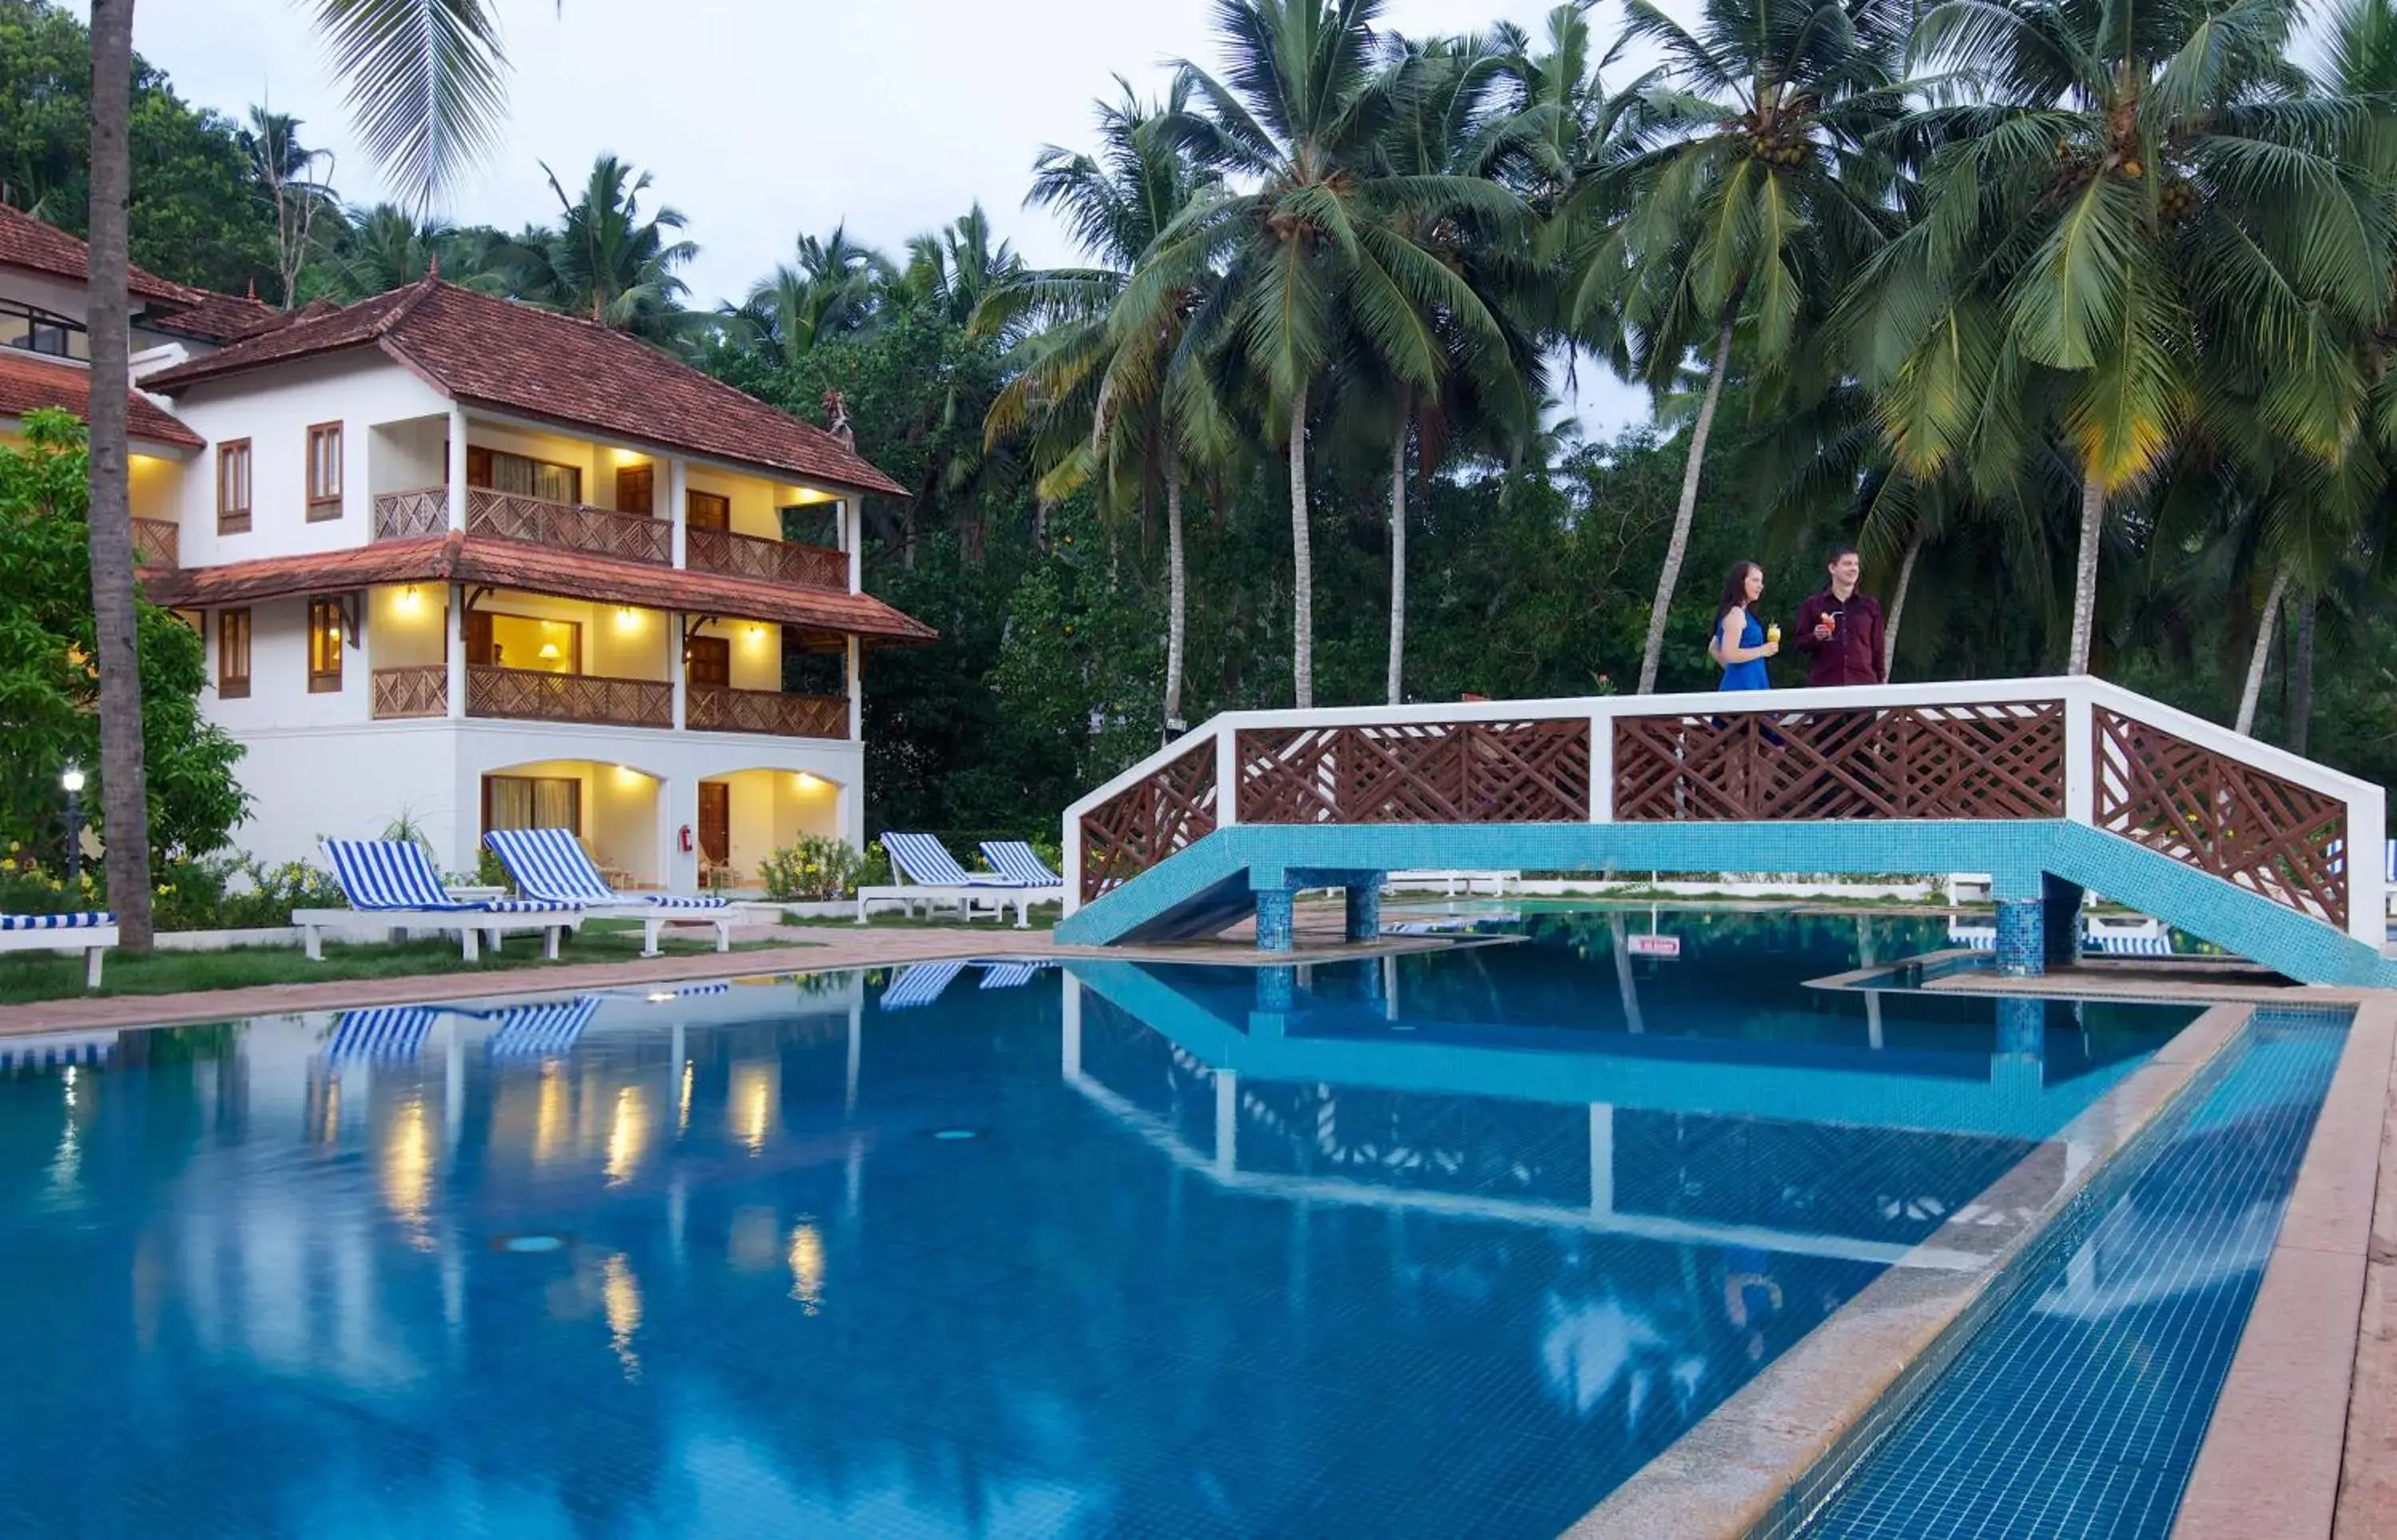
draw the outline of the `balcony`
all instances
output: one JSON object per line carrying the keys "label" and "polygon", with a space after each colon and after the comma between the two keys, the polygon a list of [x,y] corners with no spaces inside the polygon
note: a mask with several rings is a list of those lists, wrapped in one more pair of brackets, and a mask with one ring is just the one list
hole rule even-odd
{"label": "balcony", "polygon": [[[466,496],[466,529],[470,533],[519,540],[550,548],[658,565],[672,564],[672,529],[667,521],[580,503],[568,503],[482,487],[469,487]],[[442,534],[448,526],[448,490],[436,487],[380,494],[374,499],[373,538],[380,540],[409,538]]]}
{"label": "balcony", "polygon": [[179,566],[179,524],[173,521],[134,516],[131,520],[134,558],[137,566],[171,569]]}
{"label": "balcony", "polygon": [[785,584],[846,591],[850,585],[850,564],[847,553],[828,547],[759,538],[720,530],[693,527],[687,531],[687,564],[690,569]]}
{"label": "balcony", "polygon": [[791,737],[840,739],[849,737],[849,712],[847,697],[812,696],[717,686],[690,685],[687,693],[687,725],[693,730],[741,732]]}
{"label": "balcony", "polygon": [[371,708],[373,718],[380,720],[442,717],[448,712],[447,665],[435,665],[377,670],[372,673]]}
{"label": "balcony", "polygon": [[465,714],[470,717],[585,724],[670,729],[674,727],[673,685],[667,682],[554,672],[470,664]]}

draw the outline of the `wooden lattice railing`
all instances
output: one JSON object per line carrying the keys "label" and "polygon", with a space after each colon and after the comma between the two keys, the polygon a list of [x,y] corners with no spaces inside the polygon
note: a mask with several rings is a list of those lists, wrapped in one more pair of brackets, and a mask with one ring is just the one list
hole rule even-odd
{"label": "wooden lattice railing", "polygon": [[1079,821],[1080,850],[1078,878],[1080,896],[1086,901],[1149,869],[1213,830],[1216,826],[1215,798],[1216,787],[1215,746],[1212,736],[1201,735],[1185,751],[1168,760],[1142,779],[1084,814]]}
{"label": "wooden lattice railing", "polygon": [[667,683],[475,665],[468,667],[467,716],[596,724],[671,729],[674,724],[673,686]]}
{"label": "wooden lattice railing", "polygon": [[714,686],[690,685],[687,690],[686,719],[688,727],[694,730],[727,731],[822,738],[847,738],[849,724],[848,698]]}
{"label": "wooden lattice railing", "polygon": [[370,538],[377,541],[423,538],[443,534],[448,526],[448,492],[444,486],[380,493],[372,498]]}
{"label": "wooden lattice railing", "polygon": [[693,527],[687,531],[687,565],[691,569],[725,575],[752,578],[778,583],[845,591],[849,590],[849,556],[840,551],[816,545],[763,538],[724,531]]}
{"label": "wooden lattice railing", "polygon": [[672,564],[672,526],[664,520],[576,503],[564,503],[477,486],[467,493],[467,531],[530,542],[552,548],[662,565]]}
{"label": "wooden lattice railing", "polygon": [[2056,818],[2065,815],[2066,731],[2061,700],[1977,705],[1619,716],[1614,721],[1613,811],[1617,821],[1868,818]]}
{"label": "wooden lattice railing", "polygon": [[447,664],[374,670],[371,678],[371,711],[376,720],[446,716],[448,706]]}
{"label": "wooden lattice railing", "polygon": [[180,526],[175,521],[135,517],[131,521],[135,564],[141,567],[173,569],[179,565]]}
{"label": "wooden lattice railing", "polygon": [[1499,823],[1587,820],[1589,812],[1591,757],[1589,718],[1543,721],[1438,723],[1243,729],[1235,737],[1239,777],[1238,816],[1241,823]]}
{"label": "wooden lattice railing", "polygon": [[2096,708],[2096,767],[2093,817],[2096,825],[2285,906],[2346,928],[2350,911],[2349,883],[2342,856],[2347,844],[2348,809],[2344,802],[2102,706]]}

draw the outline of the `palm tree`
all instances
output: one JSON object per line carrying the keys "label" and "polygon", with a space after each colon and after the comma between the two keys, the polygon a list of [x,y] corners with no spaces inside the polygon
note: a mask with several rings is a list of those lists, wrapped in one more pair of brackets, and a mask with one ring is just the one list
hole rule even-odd
{"label": "palm tree", "polygon": [[1168,622],[1162,722],[1168,735],[1180,727],[1187,606],[1184,491],[1187,469],[1221,457],[1214,445],[1231,431],[1204,368],[1180,347],[1190,319],[1215,278],[1203,267],[1182,274],[1180,284],[1145,285],[1150,307],[1135,310],[1122,303],[1131,273],[1178,218],[1219,185],[1216,177],[1187,160],[1163,128],[1187,108],[1191,85],[1178,80],[1162,105],[1145,104],[1119,76],[1120,101],[1096,103],[1101,147],[1096,156],[1051,147],[1039,155],[1028,202],[1057,213],[1098,267],[1019,272],[991,293],[977,309],[974,326],[985,335],[1038,324],[1015,349],[1016,376],[994,401],[985,421],[986,445],[1027,429],[1035,431],[1035,464],[1047,468],[1035,495],[1053,501],[1095,474],[1104,508],[1145,504],[1155,483],[1163,483],[1168,548]]}
{"label": "palm tree", "polygon": [[864,335],[877,323],[880,293],[897,281],[898,272],[883,254],[848,239],[844,226],[837,226],[825,240],[803,233],[796,240],[796,262],[778,264],[772,272],[754,285],[743,306],[724,308],[725,315],[741,323],[752,336],[777,344],[787,361],[797,362],[822,342]]}
{"label": "palm tree", "polygon": [[[91,568],[100,691],[102,813],[109,895],[126,947],[140,951],[152,943],[151,871],[138,657],[126,421],[128,378],[127,211],[132,0],[94,0],[90,15],[93,62],[87,315],[90,339],[89,504]],[[504,56],[487,0],[315,0],[317,17],[369,148],[426,206],[474,157],[492,147],[503,111]]]}
{"label": "palm tree", "polygon": [[1261,405],[1275,418],[1289,458],[1294,574],[1293,683],[1295,703],[1308,709],[1314,700],[1312,579],[1306,456],[1310,394],[1346,348],[1398,382],[1431,391],[1440,384],[1445,352],[1432,318],[1442,314],[1482,346],[1504,347],[1498,324],[1475,290],[1414,234],[1445,218],[1501,223],[1522,217],[1520,200],[1488,179],[1447,175],[1399,177],[1386,173],[1385,137],[1398,118],[1394,76],[1374,68],[1380,0],[1216,0],[1217,27],[1231,61],[1224,82],[1185,61],[1180,70],[1203,109],[1173,115],[1172,131],[1200,164],[1247,189],[1203,197],[1170,227],[1126,293],[1136,309],[1155,304],[1151,289],[1177,286],[1194,267],[1220,268],[1225,277],[1193,318],[1183,347],[1239,357]]}
{"label": "palm tree", "polygon": [[1877,246],[1893,222],[1889,171],[1868,147],[1905,105],[1897,67],[1905,13],[1889,0],[1707,0],[1694,33],[1644,0],[1628,0],[1627,38],[1657,45],[1681,92],[1651,87],[1639,92],[1627,154],[1609,175],[1587,179],[1578,196],[1622,216],[1579,254],[1580,281],[1568,315],[1578,337],[1621,355],[1654,392],[1674,390],[1690,352],[1704,350],[1707,379],[1691,427],[1682,485],[1652,610],[1638,689],[1653,692],[1664,645],[1667,619],[1689,541],[1707,441],[1744,327],[1750,365],[1766,373],[1833,378],[1828,360],[1799,346],[1855,266]]}
{"label": "palm tree", "polygon": [[1006,241],[995,241],[988,219],[978,202],[965,214],[940,231],[916,236],[908,242],[908,259],[898,282],[903,292],[944,314],[955,325],[969,326],[986,298],[1023,272],[1023,262]]}
{"label": "palm tree", "polygon": [[689,314],[679,303],[690,290],[676,271],[698,254],[695,242],[669,237],[685,227],[684,216],[667,206],[644,218],[640,198],[652,180],[609,153],[596,158],[586,181],[572,198],[545,163],[542,167],[560,206],[560,226],[528,250],[529,292],[540,301],[663,346],[676,339],[689,329]]}
{"label": "palm tree", "polygon": [[[2088,671],[2106,507],[2149,485],[2176,449],[2201,439],[2251,462],[2280,445],[2334,471],[2361,433],[2369,386],[2350,339],[2381,317],[2389,285],[2388,216],[2369,179],[2341,159],[2346,127],[2368,113],[2333,82],[2305,82],[2284,58],[2294,16],[2288,0],[2167,0],[2138,9],[2060,7],[2036,0],[1948,0],[1923,18],[1917,46],[1976,84],[1976,99],[1920,113],[1908,131],[1930,153],[1928,212],[1860,278],[1858,309],[1873,318],[1860,366],[1880,395],[1900,456],[1919,472],[1969,458],[1972,440],[1995,421],[2010,435],[2056,431],[2071,448],[2079,481],[2079,535],[2068,670]],[[2261,446],[2243,446],[2242,414],[2264,433]]]}
{"label": "palm tree", "polygon": [[328,180],[335,159],[329,151],[305,149],[299,139],[300,119],[255,106],[239,139],[250,160],[259,191],[275,210],[279,303],[287,310],[294,306],[300,272],[315,250],[314,231],[318,218],[328,213],[338,219],[339,208]]}

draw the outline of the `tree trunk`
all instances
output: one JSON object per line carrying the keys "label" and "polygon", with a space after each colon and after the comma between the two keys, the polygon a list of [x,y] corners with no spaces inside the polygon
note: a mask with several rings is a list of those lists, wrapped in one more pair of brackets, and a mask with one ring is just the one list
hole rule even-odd
{"label": "tree trunk", "polygon": [[1172,457],[1167,465],[1166,506],[1169,568],[1169,609],[1163,725],[1168,737],[1179,730],[1186,625],[1186,582],[1182,476],[1178,457]]}
{"label": "tree trunk", "polygon": [[2104,486],[2084,470],[2079,551],[2076,563],[2073,620],[2068,657],[2068,672],[2076,675],[2088,674],[2094,626],[2099,550],[2101,544],[2105,497]]}
{"label": "tree trunk", "polygon": [[2278,618],[2291,578],[2290,567],[2284,561],[2276,570],[2259,619],[2257,634],[2248,667],[2234,729],[2242,736],[2251,736],[2272,643],[2278,629]]}
{"label": "tree trunk", "polygon": [[2308,751],[2313,689],[2313,668],[2318,611],[2316,599],[2310,595],[2297,602],[2294,620],[2295,633],[2289,649],[2288,669],[2291,679],[2290,702],[2285,734],[2290,750],[2302,756]]}
{"label": "tree trunk", "polygon": [[1294,596],[1293,667],[1294,704],[1300,710],[1313,708],[1312,587],[1311,554],[1306,458],[1306,388],[1303,385],[1292,404],[1288,451],[1293,545]]}
{"label": "tree trunk", "polygon": [[1726,373],[1733,343],[1734,318],[1727,318],[1723,324],[1701,406],[1694,425],[1675,520],[1652,610],[1637,692],[1642,695],[1654,693],[1665,642],[1667,617],[1691,534],[1705,450]]}
{"label": "tree trunk", "polygon": [[1412,418],[1412,391],[1405,394],[1401,417],[1392,450],[1390,467],[1390,602],[1386,693],[1388,704],[1401,703],[1405,629],[1405,608],[1407,578],[1406,446]]}
{"label": "tree trunk", "polygon": [[127,259],[128,122],[133,0],[94,0],[90,14],[93,71],[89,180],[87,301],[89,364],[88,527],[92,599],[96,631],[103,833],[108,896],[127,950],[146,951],[152,941],[152,891],[127,458],[128,329]]}
{"label": "tree trunk", "polygon": [[1913,575],[1924,542],[1919,527],[1909,539],[1902,559],[1899,574],[1886,618],[1884,638],[1883,682],[1894,682],[1894,666],[1897,641]]}

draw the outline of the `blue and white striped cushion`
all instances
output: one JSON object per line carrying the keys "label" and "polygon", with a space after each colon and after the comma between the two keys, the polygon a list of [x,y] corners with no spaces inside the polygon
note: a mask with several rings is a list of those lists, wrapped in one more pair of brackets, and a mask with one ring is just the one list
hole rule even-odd
{"label": "blue and white striped cushion", "polygon": [[483,907],[449,897],[423,848],[411,841],[328,839],[321,842],[338,882],[353,908],[361,910],[412,910],[452,911]]}
{"label": "blue and white striped cushion", "polygon": [[573,903],[533,898],[493,898],[465,907],[489,912],[500,913],[555,912],[564,909],[572,909],[581,907]]}
{"label": "blue and white striped cushion", "polygon": [[644,902],[653,908],[674,909],[700,910],[719,909],[730,907],[729,900],[719,896],[662,894],[646,894],[632,896],[620,896],[632,901]]}
{"label": "blue and white striped cushion", "polygon": [[1062,887],[1063,879],[1049,870],[1028,843],[1021,841],[986,841],[980,847],[986,861],[999,873],[1015,882],[1037,887]]}
{"label": "blue and white striped cushion", "polygon": [[1028,885],[1002,875],[967,872],[935,837],[927,833],[886,832],[881,842],[900,873],[916,884],[944,887],[975,886],[1015,887]]}
{"label": "blue and white striped cushion", "polygon": [[617,901],[617,896],[569,830],[550,829],[488,830],[484,842],[499,856],[526,897],[584,904],[604,904]]}
{"label": "blue and white striped cushion", "polygon": [[597,996],[582,996],[570,1001],[543,1002],[512,1007],[500,1014],[500,1024],[488,1041],[487,1051],[494,1056],[550,1055],[569,1050],[601,1003]]}
{"label": "blue and white striped cushion", "polygon": [[115,925],[116,920],[113,913],[104,910],[47,914],[0,914],[0,932],[99,928]]}
{"label": "blue and white striped cushion", "polygon": [[411,1058],[417,1055],[439,1012],[426,1006],[403,1006],[343,1011],[326,1046],[326,1057],[331,1060]]}
{"label": "blue and white striped cushion", "polygon": [[965,960],[957,959],[911,965],[887,986],[879,1002],[882,1010],[889,1011],[928,1005],[937,1000],[967,965]]}

